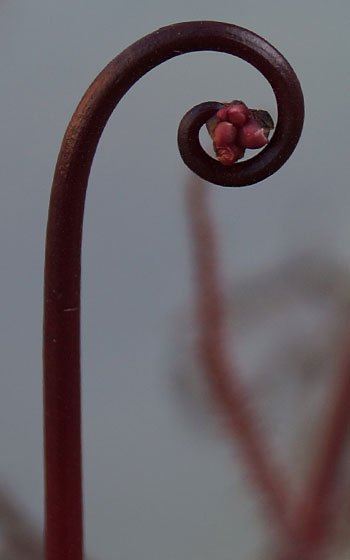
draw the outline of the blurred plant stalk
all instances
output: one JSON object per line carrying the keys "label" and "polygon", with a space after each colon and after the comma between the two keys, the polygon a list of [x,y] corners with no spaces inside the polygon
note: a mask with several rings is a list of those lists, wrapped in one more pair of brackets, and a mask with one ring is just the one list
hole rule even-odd
{"label": "blurred plant stalk", "polygon": [[[284,468],[274,457],[272,441],[262,429],[258,408],[259,395],[253,392],[254,387],[238,374],[235,360],[236,340],[230,340],[228,349],[228,322],[230,311],[224,293],[214,225],[209,210],[205,185],[193,175],[187,193],[187,206],[192,244],[194,272],[194,293],[196,312],[197,337],[196,350],[201,372],[214,402],[223,419],[227,437],[240,449],[244,468],[250,475],[252,484],[263,498],[268,510],[263,512],[276,537],[274,548],[268,556],[280,560],[318,560],[331,558],[350,559],[350,539],[349,532],[344,531],[344,523],[350,525],[350,487],[349,452],[350,396],[350,348],[348,336],[329,350],[335,354],[341,352],[344,358],[336,360],[340,366],[326,386],[327,393],[325,405],[321,411],[309,409],[309,420],[304,418],[299,435],[302,442],[309,423],[315,427],[311,443],[304,445],[302,451],[307,468],[301,469],[293,463]],[[299,421],[299,410],[294,410],[292,421],[297,425]],[[299,490],[295,489],[295,473],[299,474]],[[316,383],[324,383],[324,375],[320,375]],[[301,357],[293,355],[292,359],[297,362]],[[232,354],[232,344],[235,350]]]}

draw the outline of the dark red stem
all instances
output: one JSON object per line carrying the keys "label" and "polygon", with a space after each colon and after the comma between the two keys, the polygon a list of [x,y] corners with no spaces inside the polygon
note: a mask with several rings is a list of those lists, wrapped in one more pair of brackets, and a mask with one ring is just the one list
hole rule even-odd
{"label": "dark red stem", "polygon": [[55,172],[48,216],[45,275],[44,348],[45,477],[46,481],[46,560],[83,560],[82,518],[80,376],[80,295],[81,241],[85,197],[90,169],[100,136],[112,112],[126,92],[146,73],[163,62],[183,53],[206,50],[224,52],[240,57],[259,69],[270,82],[277,100],[278,120],[274,136],[267,148],[247,163],[240,163],[228,170],[203,152],[192,130],[199,126],[198,110],[186,117],[179,133],[179,146],[185,162],[204,178],[221,185],[244,185],[254,183],[270,175],[280,167],[293,151],[300,135],[303,121],[303,99],[299,83],[291,67],[278,51],[264,40],[248,30],[224,23],[200,21],[182,23],[163,28],[137,41],[118,56],[105,68],[88,89],[72,118],[64,137]]}

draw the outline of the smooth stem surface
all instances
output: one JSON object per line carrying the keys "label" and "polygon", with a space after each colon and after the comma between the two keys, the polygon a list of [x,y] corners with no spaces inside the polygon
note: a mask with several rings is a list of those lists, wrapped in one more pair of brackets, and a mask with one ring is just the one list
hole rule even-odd
{"label": "smooth stem surface", "polygon": [[225,23],[198,21],[177,24],[160,29],[134,43],[108,64],[88,89],[74,114],[65,134],[56,166],[50,202],[47,230],[45,274],[44,347],[45,490],[46,502],[45,527],[45,548],[46,560],[83,560],[82,515],[80,376],[80,287],[82,230],[84,205],[89,173],[100,136],[112,112],[126,92],[146,73],[163,62],[184,53],[204,50],[223,52],[240,57],[256,67],[269,81],[276,97],[278,112],[278,122],[272,141],[265,150],[247,162],[240,163],[229,170],[208,156],[200,147],[197,133],[201,125],[198,110],[187,114],[179,131],[179,148],[185,162],[204,178],[218,184],[235,186],[251,184],[263,179],[275,172],[288,158],[297,144],[302,129],[304,110],[302,93],[297,77],[284,57],[264,39],[245,29]]}

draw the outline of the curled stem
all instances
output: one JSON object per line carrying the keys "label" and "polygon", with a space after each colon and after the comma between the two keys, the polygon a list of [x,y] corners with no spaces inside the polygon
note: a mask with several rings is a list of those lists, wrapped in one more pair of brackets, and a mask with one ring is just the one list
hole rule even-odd
{"label": "curled stem", "polygon": [[274,173],[286,160],[292,152],[299,138],[303,122],[303,97],[299,83],[289,64],[277,50],[264,40],[248,30],[230,24],[206,21],[180,23],[162,28],[137,41],[108,64],[91,85],[79,104],[66,131],[56,166],[50,202],[47,231],[45,275],[44,348],[45,479],[46,485],[46,560],[81,560],[83,553],[82,524],[80,377],[80,285],[82,225],[86,190],[91,166],[99,139],[112,112],[126,92],[146,73],[163,62],[183,53],[208,50],[228,53],[242,58],[257,68],[270,82],[277,100],[278,120],[273,138],[265,149],[249,161],[236,164],[229,169],[209,157],[200,146],[198,138],[199,127],[216,111],[199,108],[192,109],[184,118],[179,129],[179,150],[186,164],[204,179],[220,185],[241,186],[255,183]]}

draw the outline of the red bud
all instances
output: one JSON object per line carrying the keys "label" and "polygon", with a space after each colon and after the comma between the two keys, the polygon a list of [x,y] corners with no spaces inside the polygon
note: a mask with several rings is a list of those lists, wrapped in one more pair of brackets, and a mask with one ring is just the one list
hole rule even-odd
{"label": "red bud", "polygon": [[268,142],[267,134],[264,129],[259,122],[252,118],[248,123],[239,130],[238,138],[238,142],[243,148],[247,148],[256,149],[265,146]]}
{"label": "red bud", "polygon": [[228,146],[221,148],[217,148],[214,146],[216,152],[217,158],[222,164],[228,166],[234,163],[244,155],[245,150],[240,146],[234,145],[230,145],[232,146]]}
{"label": "red bud", "polygon": [[230,123],[226,122],[219,122],[215,128],[212,136],[214,144],[218,147],[225,147],[230,144],[231,144],[235,141],[237,134],[237,128]]}
{"label": "red bud", "polygon": [[227,117],[228,106],[226,105],[225,104],[216,114],[217,118],[221,121],[226,121],[228,120]]}
{"label": "red bud", "polygon": [[227,120],[231,122],[234,126],[240,127],[244,126],[248,122],[249,116],[249,111],[247,107],[242,103],[237,103],[235,104],[231,104],[227,109]]}

